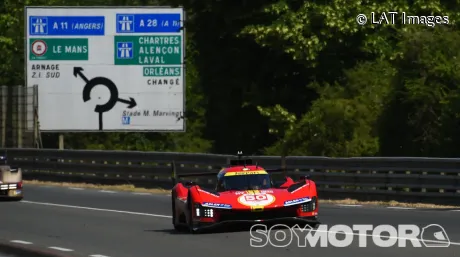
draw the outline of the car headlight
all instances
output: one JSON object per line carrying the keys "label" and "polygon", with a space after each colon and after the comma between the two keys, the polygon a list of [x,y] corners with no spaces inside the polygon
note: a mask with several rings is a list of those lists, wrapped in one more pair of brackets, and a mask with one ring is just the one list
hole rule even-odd
{"label": "car headlight", "polygon": [[306,203],[302,204],[301,205],[302,212],[311,212],[315,210],[316,210],[317,206],[317,197],[313,197],[311,201]]}
{"label": "car headlight", "polygon": [[195,215],[198,217],[200,217],[201,213],[201,207],[199,205],[195,205]]}
{"label": "car headlight", "polygon": [[211,208],[207,208],[200,206],[202,205],[196,204],[195,205],[195,215],[198,217],[210,217],[210,218],[214,217],[214,210]]}
{"label": "car headlight", "polygon": [[203,208],[203,213],[204,217],[213,217],[214,212],[213,209],[207,208]]}

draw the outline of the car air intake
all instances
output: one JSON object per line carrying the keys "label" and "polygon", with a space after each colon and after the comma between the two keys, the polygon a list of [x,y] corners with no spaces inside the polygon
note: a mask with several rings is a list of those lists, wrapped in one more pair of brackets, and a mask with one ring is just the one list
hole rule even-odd
{"label": "car air intake", "polygon": [[294,207],[271,209],[266,209],[262,211],[256,211],[256,212],[249,210],[224,210],[220,211],[220,221],[245,220],[262,220],[279,218],[296,217],[296,207]]}

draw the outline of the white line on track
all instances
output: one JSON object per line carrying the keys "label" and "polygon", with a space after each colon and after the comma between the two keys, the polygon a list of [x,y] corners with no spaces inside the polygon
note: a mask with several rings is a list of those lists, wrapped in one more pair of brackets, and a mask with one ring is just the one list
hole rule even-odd
{"label": "white line on track", "polygon": [[[339,234],[357,236],[375,237],[383,239],[393,239],[402,240],[415,241],[419,241],[423,246],[423,243],[440,243],[440,242],[444,243],[444,241],[428,240],[424,240],[416,238],[395,237],[390,236],[376,235],[364,233],[363,234],[357,233],[352,233],[337,231],[339,232],[334,231],[311,229],[311,231],[313,231],[323,233]],[[460,246],[460,242],[452,242],[451,240],[450,245],[453,245]],[[298,230],[300,229],[295,229]]]}
{"label": "white line on track", "polygon": [[[116,210],[96,208],[77,206],[58,204],[49,203],[41,202],[35,202],[23,200],[21,203],[35,204],[38,205],[50,206],[80,209],[98,211],[127,214],[145,216],[165,218],[172,218],[172,216],[146,213],[135,212]],[[410,240],[421,241],[420,239],[408,238],[398,237],[394,237],[378,235],[374,235],[365,233],[363,234],[357,233],[337,232],[333,232],[325,230],[312,229],[311,231],[321,232],[326,233],[331,233],[349,235],[358,236],[377,237],[391,239],[398,239],[405,240],[403,239]],[[460,242],[450,242],[451,245],[455,245],[460,246]],[[439,241],[428,240],[424,240],[424,242],[430,242],[439,243]]]}
{"label": "white line on track", "polygon": [[417,208],[402,207],[387,207],[386,208],[390,209],[394,209],[409,210],[413,210]]}
{"label": "white line on track", "polygon": [[114,191],[104,190],[100,190],[99,192],[108,193],[117,193]]}
{"label": "white line on track", "polygon": [[41,202],[35,202],[23,200],[21,203],[35,204],[39,205],[50,206],[61,207],[79,209],[109,212],[127,214],[135,215],[148,216],[155,217],[168,218],[172,218],[172,216],[146,213],[135,212],[116,210],[96,208],[95,208],[80,206],[65,205],[61,204],[57,204]]}
{"label": "white line on track", "polygon": [[84,190],[84,188],[83,188],[70,187],[67,189],[76,190]]}
{"label": "white line on track", "polygon": [[346,204],[337,204],[337,206],[348,207],[362,207],[362,205],[358,205]]}
{"label": "white line on track", "polygon": [[93,254],[95,255],[89,255],[89,257],[109,257],[109,256],[97,254]]}
{"label": "white line on track", "polygon": [[14,243],[23,244],[29,244],[27,245],[32,244],[34,243],[31,242],[19,240],[11,240],[10,242]]}
{"label": "white line on track", "polygon": [[153,195],[150,193],[139,193],[141,192],[137,193],[136,192],[131,194],[138,195]]}
{"label": "white line on track", "polygon": [[48,247],[48,248],[61,251],[70,252],[75,250],[65,248],[52,246],[53,247]]}

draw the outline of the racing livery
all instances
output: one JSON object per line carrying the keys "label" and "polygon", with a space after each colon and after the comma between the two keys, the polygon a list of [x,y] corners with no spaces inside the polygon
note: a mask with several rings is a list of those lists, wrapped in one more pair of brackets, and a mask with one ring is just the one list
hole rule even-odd
{"label": "racing livery", "polygon": [[[181,230],[185,228],[192,233],[230,223],[273,223],[294,224],[305,223],[314,226],[319,225],[318,214],[318,200],[315,182],[306,177],[296,181],[287,176],[277,187],[272,178],[270,170],[266,170],[258,165],[252,165],[252,160],[232,161],[232,165],[212,174],[217,175],[217,183],[214,189],[206,189],[191,182],[180,182],[173,187],[171,195],[172,199],[172,207],[173,225],[176,230]],[[204,174],[181,175],[184,176],[195,176]]]}
{"label": "racing livery", "polygon": [[0,156],[0,200],[5,198],[13,200],[23,200],[23,194],[22,190],[23,185],[22,180],[22,172],[20,168],[12,167],[6,164],[6,156]]}

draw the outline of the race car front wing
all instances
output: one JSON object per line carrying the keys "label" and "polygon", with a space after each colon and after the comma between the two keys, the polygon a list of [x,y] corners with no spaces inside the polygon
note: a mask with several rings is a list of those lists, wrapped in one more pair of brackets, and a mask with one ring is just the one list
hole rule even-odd
{"label": "race car front wing", "polygon": [[246,210],[218,209],[202,208],[200,212],[200,217],[196,217],[193,226],[195,231],[210,229],[230,224],[287,224],[285,225],[294,224],[306,224],[315,226],[319,224],[318,214],[315,209],[307,208],[307,209],[300,207],[303,211],[299,213],[299,206],[288,206],[290,207],[285,207],[261,210],[262,211]]}

